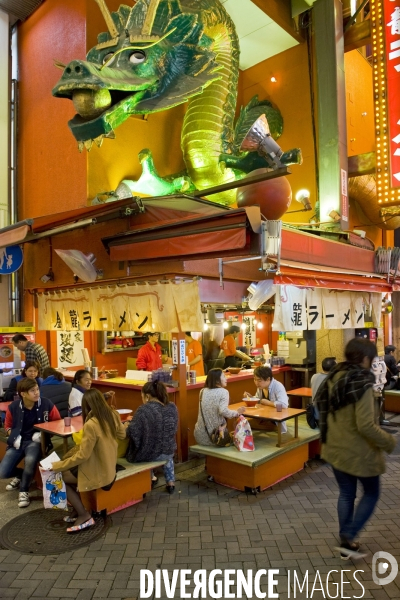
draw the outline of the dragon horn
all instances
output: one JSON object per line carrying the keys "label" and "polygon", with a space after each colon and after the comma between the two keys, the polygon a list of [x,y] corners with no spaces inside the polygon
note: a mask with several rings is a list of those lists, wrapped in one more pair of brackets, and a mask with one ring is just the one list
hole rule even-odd
{"label": "dragon horn", "polygon": [[159,6],[160,0],[150,0],[149,6],[147,12],[146,18],[142,30],[142,36],[149,36],[151,33],[155,18],[158,6]]}
{"label": "dragon horn", "polygon": [[105,0],[95,0],[95,1],[99,7],[102,14],[105,20],[107,27],[112,38],[115,38],[119,36],[119,33],[115,25],[109,10],[107,6],[106,5]]}

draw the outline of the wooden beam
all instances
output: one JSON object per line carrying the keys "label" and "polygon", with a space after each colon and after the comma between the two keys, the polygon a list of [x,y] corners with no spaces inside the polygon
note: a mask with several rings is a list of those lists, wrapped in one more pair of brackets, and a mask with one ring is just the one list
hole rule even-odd
{"label": "wooden beam", "polygon": [[371,32],[371,23],[369,19],[360,23],[353,25],[345,32],[344,37],[344,51],[347,52],[361,47],[372,43]]}
{"label": "wooden beam", "polygon": [[305,37],[298,31],[296,31],[294,24],[294,20],[291,15],[291,4],[290,0],[250,0],[259,8],[276,23],[297,41],[302,44],[305,40]]}

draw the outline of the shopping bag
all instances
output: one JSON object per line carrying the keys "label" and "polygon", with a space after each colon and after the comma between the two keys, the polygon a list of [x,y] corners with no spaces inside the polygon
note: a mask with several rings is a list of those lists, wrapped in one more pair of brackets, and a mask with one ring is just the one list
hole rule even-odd
{"label": "shopping bag", "polygon": [[251,428],[249,422],[242,414],[238,419],[233,437],[234,444],[239,451],[255,451],[254,442]]}
{"label": "shopping bag", "polygon": [[68,510],[67,505],[67,497],[65,484],[62,477],[62,473],[56,473],[53,471],[44,469],[39,467],[42,479],[43,487],[43,491],[44,509],[55,509]]}

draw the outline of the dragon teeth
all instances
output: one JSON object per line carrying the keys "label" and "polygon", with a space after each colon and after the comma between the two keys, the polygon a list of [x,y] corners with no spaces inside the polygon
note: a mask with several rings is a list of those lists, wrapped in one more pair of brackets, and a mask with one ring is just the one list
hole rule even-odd
{"label": "dragon teeth", "polygon": [[93,140],[91,139],[84,141],[84,145],[88,152],[90,152],[91,149],[93,144]]}
{"label": "dragon teeth", "polygon": [[83,151],[84,147],[84,142],[80,141],[79,143],[78,141],[78,149],[80,153]]}
{"label": "dragon teeth", "polygon": [[94,137],[94,141],[98,147],[101,147],[102,144],[104,139],[104,135],[102,133],[101,135],[95,138]]}

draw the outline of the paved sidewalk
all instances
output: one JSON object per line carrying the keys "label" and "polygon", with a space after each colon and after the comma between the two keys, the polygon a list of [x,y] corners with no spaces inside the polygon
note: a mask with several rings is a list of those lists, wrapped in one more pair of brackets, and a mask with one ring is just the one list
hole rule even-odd
{"label": "paved sidewalk", "polygon": [[[333,548],[337,543],[337,521],[336,506],[338,491],[331,470],[322,461],[311,461],[305,470],[255,497],[208,482],[202,466],[180,473],[175,495],[169,496],[162,487],[155,490],[141,503],[112,515],[113,524],[104,538],[83,549],[55,556],[31,556],[0,549],[0,597],[21,600],[45,599],[64,600],[72,598],[87,600],[101,598],[134,599],[139,598],[139,578],[141,569],[192,569],[222,569],[279,569],[278,586],[279,598],[326,598],[326,573],[332,571],[329,587],[330,597],[359,597],[379,600],[400,599],[400,575],[390,584],[381,586],[373,582],[371,569],[372,555],[379,550],[387,551],[400,561],[400,450],[399,454],[389,457],[379,508],[360,539],[369,556],[356,562],[341,560]],[[294,569],[301,583],[308,569],[308,595],[305,587],[294,595],[292,584],[288,589],[287,574],[289,569],[292,583]],[[5,519],[4,501],[9,507],[13,493],[3,492],[5,485],[1,481],[0,496],[1,518]],[[340,582],[342,569],[348,569],[344,574],[343,594],[335,588],[334,582]],[[365,571],[355,574],[365,589],[364,593],[352,574],[358,569]],[[267,580],[264,576],[260,587],[266,592]],[[318,573],[324,586],[322,593]],[[178,589],[173,597],[181,597]],[[311,595],[316,576],[315,591]]]}

